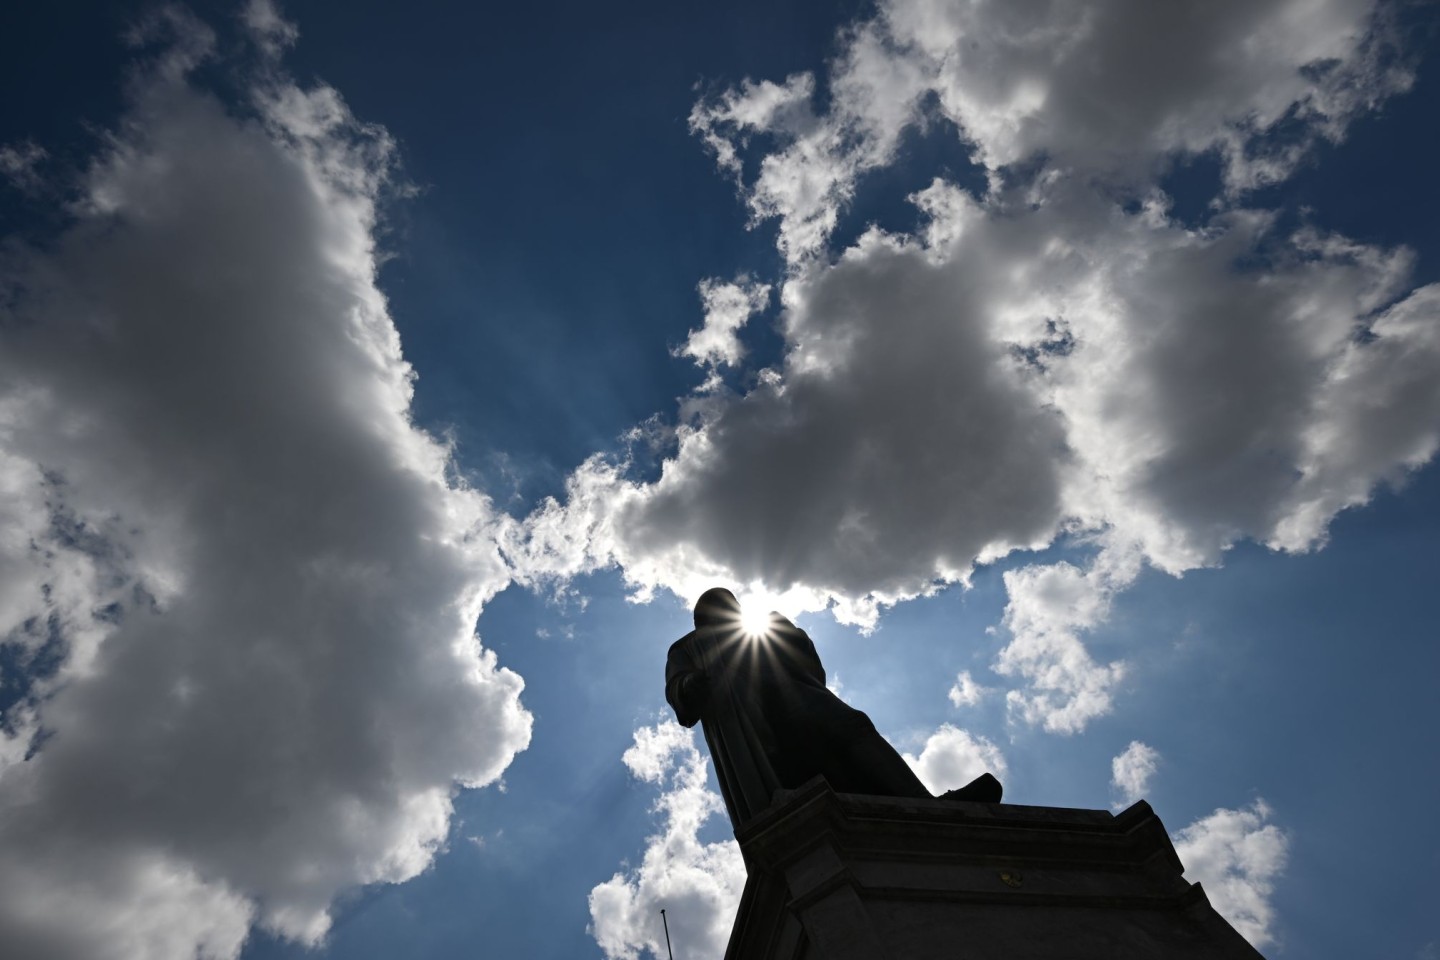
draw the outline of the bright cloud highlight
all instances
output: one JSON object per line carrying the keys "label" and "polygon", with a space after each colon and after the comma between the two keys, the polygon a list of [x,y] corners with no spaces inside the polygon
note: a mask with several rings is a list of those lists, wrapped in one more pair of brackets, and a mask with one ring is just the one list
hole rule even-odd
{"label": "bright cloud highlight", "polygon": [[1262,948],[1275,941],[1274,910],[1270,900],[1276,878],[1283,872],[1288,859],[1289,837],[1269,820],[1272,812],[1264,800],[1256,800],[1251,806],[1241,809],[1219,809],[1178,832],[1173,838],[1176,850],[1186,869],[1186,879],[1201,883],[1212,905],[1254,946]]}
{"label": "bright cloud highlight", "polygon": [[677,350],[677,355],[690,357],[701,366],[736,365],[742,360],[743,350],[738,334],[753,314],[763,310],[769,302],[771,291],[768,285],[751,282],[745,277],[736,282],[702,281],[698,288],[704,308],[704,321],[702,327],[691,331],[685,344]]}

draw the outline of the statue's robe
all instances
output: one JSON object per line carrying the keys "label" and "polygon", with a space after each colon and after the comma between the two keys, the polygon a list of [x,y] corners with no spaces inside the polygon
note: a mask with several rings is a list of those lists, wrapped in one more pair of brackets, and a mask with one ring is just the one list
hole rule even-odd
{"label": "statue's robe", "polygon": [[[771,628],[763,637],[748,636],[735,627],[710,625],[698,628],[671,645],[666,665],[666,696],[680,723],[689,728],[701,722],[732,825],[737,828],[769,805],[777,789],[796,789],[817,774],[824,774],[833,788],[841,792],[890,793],[852,761],[858,743],[893,754],[864,713],[845,704],[826,687],[824,669],[809,635],[782,616],[772,614]],[[709,678],[708,696],[699,697],[689,681],[701,673]],[[929,797],[916,780],[912,790]],[[915,779],[906,767],[902,776]]]}

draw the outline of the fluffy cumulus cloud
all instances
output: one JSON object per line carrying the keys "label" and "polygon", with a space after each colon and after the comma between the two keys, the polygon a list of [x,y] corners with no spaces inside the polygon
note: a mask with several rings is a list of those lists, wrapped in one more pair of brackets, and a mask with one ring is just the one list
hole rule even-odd
{"label": "fluffy cumulus cloud", "polygon": [[926,788],[936,795],[963,786],[987,771],[1003,781],[1008,769],[1002,752],[995,744],[983,736],[975,735],[949,724],[944,724],[928,737],[919,755],[902,754]]}
{"label": "fluffy cumulus cloud", "polygon": [[[481,604],[507,582],[487,500],[451,479],[448,449],[410,422],[412,376],[376,281],[375,225],[394,162],[386,133],[356,121],[332,88],[299,88],[265,67],[244,108],[228,108],[188,82],[187,70],[210,54],[212,34],[173,9],[134,33],[137,42],[170,39],[132,79],[130,108],[84,173],[68,227],[42,245],[7,247],[0,273],[0,634],[22,695],[4,711],[0,774],[0,955],[17,958],[232,958],[255,923],[309,945],[325,936],[334,897],[360,884],[401,881],[423,871],[447,836],[453,790],[493,782],[530,737],[520,677],[501,667],[474,635]],[[268,3],[249,8],[266,50],[293,39]]]}
{"label": "fluffy cumulus cloud", "polygon": [[1219,809],[1178,832],[1172,838],[1189,880],[1201,883],[1212,905],[1254,946],[1261,948],[1275,940],[1274,911],[1270,901],[1274,881],[1284,870],[1288,854],[1289,837],[1277,826],[1269,822],[1272,812],[1262,799],[1243,809]]}
{"label": "fluffy cumulus cloud", "polygon": [[591,932],[606,957],[615,960],[638,960],[646,952],[657,960],[666,956],[665,933],[659,910],[665,909],[672,941],[683,944],[683,955],[701,960],[719,960],[724,954],[747,874],[737,845],[731,840],[704,844],[698,834],[710,817],[724,817],[723,799],[707,788],[708,763],[695,745],[692,733],[671,720],[636,731],[633,744],[622,757],[633,776],[662,789],[654,809],[662,821],[660,832],[649,838],[640,866],[617,873],[610,879],[590,891]]}
{"label": "fluffy cumulus cloud", "polygon": [[[895,0],[844,32],[827,75],[746,82],[700,101],[690,123],[754,214],[779,223],[781,356],[728,389],[713,377],[679,405],[673,449],[657,479],[637,480],[623,460],[598,455],[574,471],[565,494],[507,532],[506,551],[527,578],[544,579],[617,564],[642,597],[659,587],[690,597],[717,579],[783,597],[794,611],[829,606],[841,620],[871,625],[882,606],[965,581],[975,564],[1061,541],[1087,559],[1025,566],[1007,573],[1006,644],[993,666],[1016,685],[1006,697],[1014,718],[1070,734],[1110,710],[1127,664],[1096,660],[1085,638],[1104,623],[1113,599],[1147,566],[1175,574],[1219,562],[1230,545],[1248,539],[1293,552],[1322,546],[1332,517],[1432,458],[1440,439],[1440,288],[1412,286],[1412,254],[1288,223],[1278,212],[1246,205],[1249,187],[1283,179],[1317,139],[1343,137],[1350,121],[1412,83],[1382,7],[1366,0],[1012,2]],[[896,161],[910,129],[965,142],[984,186],[938,178],[910,198],[921,218],[915,230],[833,237],[866,172]],[[1224,174],[1204,223],[1176,219],[1159,179],[1174,163],[1205,152],[1221,158]],[[705,357],[739,356],[729,338]]]}
{"label": "fluffy cumulus cloud", "polygon": [[1149,788],[1150,780],[1157,770],[1161,759],[1159,752],[1141,741],[1132,741],[1123,752],[1112,759],[1112,772],[1111,785],[1121,798],[1114,806],[1118,809],[1130,805],[1142,798]]}
{"label": "fluffy cumulus cloud", "polygon": [[[1340,137],[1349,119],[1411,83],[1411,76],[1396,55],[1389,26],[1372,0],[1229,0],[1156,4],[1141,0],[1024,0],[920,0],[886,4],[878,27],[908,57],[920,62],[945,114],[959,124],[976,145],[980,160],[993,169],[1044,153],[1060,165],[1143,176],[1168,155],[1220,151],[1231,186],[1248,186],[1285,176],[1313,137]],[[1305,131],[1284,144],[1258,141],[1286,121],[1303,123]]]}
{"label": "fluffy cumulus cloud", "polygon": [[1023,687],[1006,692],[1007,706],[1018,715],[1053,732],[1072,733],[1082,729],[1089,720],[1110,711],[1112,686],[1124,676],[1124,663],[1097,664],[1080,638],[1083,632],[1103,622],[1109,611],[1109,600],[1117,585],[1128,583],[1135,573],[1134,553],[1130,563],[1116,564],[1117,551],[1103,551],[1087,571],[1066,562],[1027,566],[1005,572],[1003,576],[1009,599],[1003,621],[1013,639],[1002,651],[995,668],[1001,673],[1030,681]]}

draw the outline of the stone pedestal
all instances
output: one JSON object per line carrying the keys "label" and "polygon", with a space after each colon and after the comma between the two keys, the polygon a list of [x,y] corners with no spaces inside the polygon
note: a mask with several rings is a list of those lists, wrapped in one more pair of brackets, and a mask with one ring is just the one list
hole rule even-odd
{"label": "stone pedestal", "polygon": [[836,794],[818,777],[746,823],[737,834],[749,873],[725,960],[1128,960],[1134,958],[1257,960],[1260,956],[1211,906],[1199,884],[1189,883],[1162,823],[1143,800],[1116,816],[1107,811],[891,798]]}

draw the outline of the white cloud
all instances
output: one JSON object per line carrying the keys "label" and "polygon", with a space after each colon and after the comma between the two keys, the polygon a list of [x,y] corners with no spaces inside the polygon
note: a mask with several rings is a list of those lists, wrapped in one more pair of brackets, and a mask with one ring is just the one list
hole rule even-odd
{"label": "white cloud", "polygon": [[448,479],[449,450],[410,422],[412,374],[376,283],[374,227],[393,161],[385,132],[354,121],[335,91],[268,79],[256,86],[254,114],[241,118],[189,84],[185,73],[214,43],[208,29],[169,13],[134,34],[142,42],[167,29],[179,38],[133,81],[130,109],[89,169],[71,227],[45,246],[8,251],[0,272],[0,635],[18,651],[60,653],[58,670],[31,676],[30,694],[6,714],[0,772],[0,955],[125,960],[236,956],[252,922],[308,944],[324,937],[334,897],[361,884],[407,880],[425,868],[447,837],[454,789],[494,782],[530,737],[530,717],[518,702],[522,684],[473,635],[481,604],[508,582],[485,497]]}
{"label": "white cloud", "polygon": [[703,326],[690,332],[685,344],[676,351],[676,355],[689,357],[702,366],[737,365],[744,352],[737,334],[751,316],[763,310],[769,301],[771,289],[768,285],[752,282],[745,276],[735,282],[701,281],[699,291],[705,311]]}
{"label": "white cloud", "polygon": [[1132,553],[1107,548],[1083,571],[1066,562],[1028,566],[1003,573],[1009,599],[1003,619],[1013,638],[1001,652],[995,667],[1000,674],[1024,677],[1027,687],[1009,691],[1006,697],[1011,713],[1056,733],[1076,733],[1090,721],[1111,711],[1113,687],[1126,675],[1125,663],[1098,664],[1090,655],[1079,636],[1103,622],[1108,615],[1112,595],[1135,578],[1139,558]]}
{"label": "white cloud", "polygon": [[943,724],[928,737],[918,757],[907,754],[901,754],[928,790],[937,795],[965,785],[986,772],[990,772],[1003,782],[1008,768],[1001,750],[992,742],[983,736],[973,735],[950,724]]}
{"label": "white cloud", "polygon": [[[691,128],[715,154],[718,166],[742,184],[754,221],[779,218],[779,248],[792,263],[802,263],[822,253],[842,209],[854,195],[856,181],[863,174],[892,161],[902,134],[919,120],[921,100],[935,88],[935,65],[913,48],[899,49],[883,17],[850,26],[829,75],[829,111],[821,116],[813,111],[817,84],[810,73],[793,74],[782,84],[748,81],[697,103],[690,116]],[[752,182],[745,184],[743,154],[754,140],[768,140],[774,147],[760,158]]]}
{"label": "white cloud", "polygon": [[[1227,548],[1248,539],[1293,552],[1321,546],[1332,517],[1432,458],[1440,436],[1440,287],[1411,288],[1412,254],[1303,228],[1285,233],[1275,212],[1243,207],[1242,187],[1284,176],[1315,137],[1341,137],[1349,121],[1410,82],[1374,4],[1352,0],[1243,2],[885,3],[878,17],[844,31],[821,112],[813,76],[745,83],[700,102],[690,121],[759,218],[777,218],[787,270],[779,288],[784,355],[744,392],[684,397],[674,429],[679,445],[653,483],[633,480],[625,462],[596,456],[574,471],[565,495],[507,531],[506,552],[529,580],[618,565],[641,599],[660,587],[691,597],[713,581],[747,584],[789,597],[791,611],[829,607],[844,621],[872,625],[882,606],[966,581],[975,564],[1058,542],[1097,551],[1088,561],[1033,564],[1007,573],[1009,641],[994,667],[1019,685],[1006,696],[1015,717],[1063,734],[1109,712],[1126,664],[1096,660],[1085,641],[1146,565],[1173,574],[1220,563]],[[834,252],[829,237],[866,171],[893,161],[905,129],[933,120],[933,109],[956,122],[990,175],[983,197],[940,179],[911,198],[926,218],[913,235],[870,231]],[[1230,191],[1200,228],[1174,220],[1156,179],[1169,163],[1212,148],[1224,154]],[[1283,148],[1271,128],[1288,116]]]}
{"label": "white cloud", "polygon": [[634,743],[622,758],[635,777],[663,789],[653,808],[662,818],[661,832],[649,837],[640,867],[617,872],[611,879],[594,887],[590,893],[591,932],[607,959],[638,960],[644,950],[657,959],[665,956],[665,935],[659,911],[666,908],[671,938],[684,956],[702,960],[719,960],[724,954],[746,876],[738,846],[732,841],[701,843],[698,831],[713,816],[724,816],[723,800],[706,786],[708,763],[694,744],[693,733],[671,721],[636,730]]}
{"label": "white cloud", "polygon": [[[1034,0],[894,0],[881,4],[877,16],[849,27],[829,74],[830,103],[824,115],[813,111],[817,85],[811,74],[795,74],[782,84],[749,81],[697,103],[690,122],[725,170],[745,186],[755,218],[780,218],[780,248],[794,264],[819,255],[863,173],[892,161],[904,130],[940,116],[957,124],[978,161],[993,172],[1042,156],[1053,171],[1085,170],[1132,183],[1145,181],[1174,157],[1220,151],[1232,191],[1284,178],[1318,138],[1340,139],[1353,118],[1414,82],[1389,21],[1374,0],[1188,0],[1157,5],[1149,0]],[[767,137],[772,144],[745,185],[745,153]],[[1283,122],[1291,129],[1284,139],[1272,136]]]}
{"label": "white cloud", "polygon": [[[1055,166],[1144,176],[1169,156],[1220,150],[1232,186],[1243,187],[1285,176],[1314,136],[1339,138],[1354,115],[1410,85],[1412,74],[1389,54],[1393,37],[1374,0],[1234,0],[1218,3],[1201,0],[1157,4],[1142,0],[1041,1],[1017,4],[994,0],[922,0],[883,4],[881,15],[898,55],[922,62],[943,110],[975,143],[979,160],[994,169],[1044,153]],[[1285,121],[1303,128],[1299,141],[1284,148],[1268,145],[1265,135]]]}
{"label": "white cloud", "polygon": [[958,708],[978,705],[984,697],[993,692],[992,688],[985,687],[975,681],[968,670],[959,673],[954,684],[948,693],[948,698],[953,705]]}
{"label": "white cloud", "polygon": [[1119,792],[1121,799],[1114,805],[1116,809],[1127,807],[1143,797],[1148,790],[1150,780],[1157,770],[1161,759],[1159,752],[1141,741],[1132,741],[1123,752],[1112,759],[1112,786]]}
{"label": "white cloud", "polygon": [[1189,880],[1201,883],[1213,906],[1256,948],[1264,947],[1275,939],[1273,907],[1270,902],[1275,880],[1284,870],[1288,855],[1289,837],[1269,821],[1272,811],[1263,800],[1258,800],[1249,807],[1238,810],[1221,808],[1181,830],[1172,838]]}

